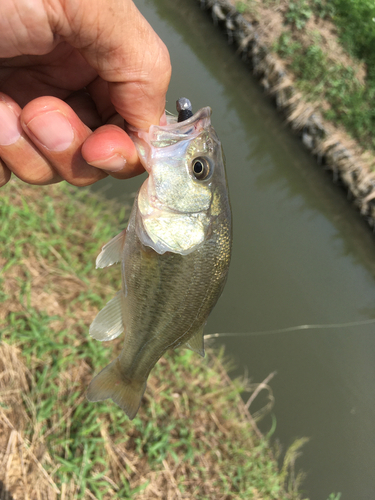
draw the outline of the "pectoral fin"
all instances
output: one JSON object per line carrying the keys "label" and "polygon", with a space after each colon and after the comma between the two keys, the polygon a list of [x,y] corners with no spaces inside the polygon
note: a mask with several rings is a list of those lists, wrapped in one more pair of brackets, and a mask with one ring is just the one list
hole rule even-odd
{"label": "pectoral fin", "polygon": [[102,268],[110,266],[120,261],[121,259],[121,255],[126,233],[126,229],[125,229],[112,239],[105,245],[103,246],[102,250],[98,256],[96,260],[96,268]]}
{"label": "pectoral fin", "polygon": [[97,315],[91,325],[89,330],[90,336],[99,341],[108,341],[117,338],[124,330],[121,303],[122,299],[121,295],[122,293],[120,290],[106,305]]}
{"label": "pectoral fin", "polygon": [[185,346],[198,354],[203,357],[205,356],[204,345],[203,330],[204,326],[202,328],[198,330],[188,342],[186,342]]}

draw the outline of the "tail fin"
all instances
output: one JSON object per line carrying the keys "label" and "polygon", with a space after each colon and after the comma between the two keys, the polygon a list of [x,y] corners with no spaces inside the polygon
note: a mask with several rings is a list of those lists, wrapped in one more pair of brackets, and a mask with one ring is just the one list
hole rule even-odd
{"label": "tail fin", "polygon": [[91,382],[88,388],[87,395],[87,399],[92,402],[101,401],[110,398],[120,407],[122,408],[131,420],[136,416],[146,387],[147,382],[128,379],[125,378],[120,369],[118,359],[115,359],[100,372]]}

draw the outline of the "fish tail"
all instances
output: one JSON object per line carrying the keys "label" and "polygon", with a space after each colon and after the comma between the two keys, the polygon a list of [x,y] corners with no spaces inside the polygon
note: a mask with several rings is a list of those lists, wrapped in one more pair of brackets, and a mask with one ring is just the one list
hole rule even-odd
{"label": "fish tail", "polygon": [[136,416],[146,387],[147,382],[130,379],[124,376],[119,366],[119,360],[116,359],[108,365],[97,375],[94,378],[89,385],[87,392],[87,399],[92,402],[101,401],[110,398],[121,408],[122,408],[131,420]]}

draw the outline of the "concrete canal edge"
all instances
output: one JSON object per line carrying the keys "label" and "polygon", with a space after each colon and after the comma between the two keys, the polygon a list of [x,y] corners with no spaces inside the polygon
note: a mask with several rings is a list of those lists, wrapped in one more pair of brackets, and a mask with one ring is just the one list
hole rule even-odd
{"label": "concrete canal edge", "polygon": [[209,11],[213,21],[228,38],[228,42],[236,44],[238,53],[245,63],[249,65],[265,90],[274,100],[278,109],[285,117],[292,130],[299,135],[303,143],[322,167],[331,170],[334,183],[340,181],[349,194],[355,205],[373,230],[375,230],[375,173],[369,168],[368,163],[364,157],[342,143],[334,126],[324,120],[320,112],[310,103],[306,101],[298,90],[279,59],[262,40],[261,33],[255,24],[245,19],[228,0],[197,0],[202,9]]}

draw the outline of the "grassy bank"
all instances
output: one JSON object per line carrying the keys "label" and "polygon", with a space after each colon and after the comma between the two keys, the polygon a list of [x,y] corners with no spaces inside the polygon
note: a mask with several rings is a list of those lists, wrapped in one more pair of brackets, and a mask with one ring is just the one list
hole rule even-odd
{"label": "grassy bank", "polygon": [[375,41],[375,4],[369,0],[233,0],[238,10],[253,21],[258,22],[266,41],[285,63],[286,68],[293,76],[295,84],[304,95],[306,100],[314,103],[315,107],[322,112],[323,116],[337,127],[341,127],[365,149],[375,152],[375,113],[373,103],[375,92],[375,58],[373,49]]}
{"label": "grassy bank", "polygon": [[103,344],[88,338],[88,327],[97,312],[119,287],[119,268],[95,270],[95,258],[101,246],[124,226],[119,224],[129,213],[128,209],[104,202],[92,194],[63,185],[40,187],[27,186],[18,181],[12,181],[0,191],[0,462],[0,498],[9,500],[80,499],[253,499],[288,500],[300,498],[298,487],[301,475],[295,476],[292,469],[298,448],[305,440],[300,440],[286,453],[282,470],[278,469],[275,452],[267,438],[261,435],[239,394],[254,388],[229,379],[222,360],[209,349],[204,360],[185,348],[167,354],[153,370],[139,414],[132,422],[111,402],[92,404],[85,399],[85,390],[93,374],[112,360],[121,347],[122,339]]}

